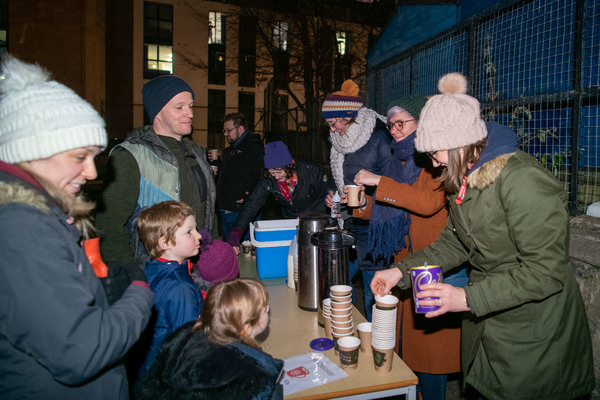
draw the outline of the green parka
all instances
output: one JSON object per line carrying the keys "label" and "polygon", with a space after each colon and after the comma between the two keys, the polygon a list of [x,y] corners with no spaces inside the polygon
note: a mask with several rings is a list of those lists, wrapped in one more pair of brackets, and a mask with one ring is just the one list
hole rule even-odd
{"label": "green parka", "polygon": [[[572,270],[568,253],[569,229],[566,194],[557,180],[552,176],[532,157],[520,150],[500,155],[483,164],[469,175],[468,188],[462,205],[455,204],[456,195],[449,196],[450,209],[448,222],[439,239],[427,248],[394,265],[402,270],[404,277],[411,277],[408,268],[426,263],[442,265],[444,272],[468,260],[472,266],[469,285],[465,289],[471,312],[464,315],[462,331],[462,367],[465,381],[489,399],[539,399],[573,399],[591,392],[595,384],[590,333],[583,302]],[[494,146],[497,136],[506,134],[506,127],[488,123],[490,146]],[[405,288],[410,286],[410,279],[403,278],[398,285]]]}

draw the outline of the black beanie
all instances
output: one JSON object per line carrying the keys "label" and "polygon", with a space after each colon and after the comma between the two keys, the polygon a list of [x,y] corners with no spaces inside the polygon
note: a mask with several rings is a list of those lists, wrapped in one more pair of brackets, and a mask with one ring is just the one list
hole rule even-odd
{"label": "black beanie", "polygon": [[150,122],[153,123],[155,117],[162,109],[173,97],[182,92],[190,92],[194,99],[194,93],[190,86],[183,80],[173,75],[163,75],[153,79],[144,85],[142,91],[144,107],[148,114]]}

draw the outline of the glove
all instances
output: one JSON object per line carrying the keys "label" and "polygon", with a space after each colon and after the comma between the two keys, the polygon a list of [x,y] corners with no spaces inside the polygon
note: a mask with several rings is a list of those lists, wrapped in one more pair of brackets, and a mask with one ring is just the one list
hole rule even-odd
{"label": "glove", "polygon": [[143,266],[135,264],[128,264],[122,266],[127,272],[129,274],[130,280],[131,282],[136,281],[142,281],[147,283],[147,278],[144,272],[143,267]]}
{"label": "glove", "polygon": [[213,239],[210,233],[206,229],[202,229],[198,231],[201,236],[202,236],[201,241],[201,247],[199,251],[204,252],[208,250],[210,244],[212,244],[213,240]]}
{"label": "glove", "polygon": [[240,229],[235,228],[230,231],[230,232],[227,238],[227,243],[233,247],[240,247],[242,233]]}
{"label": "glove", "polygon": [[108,267],[107,277],[99,278],[105,291],[109,304],[111,305],[121,298],[126,289],[128,288],[131,282],[130,276],[127,270],[118,265],[113,264]]}

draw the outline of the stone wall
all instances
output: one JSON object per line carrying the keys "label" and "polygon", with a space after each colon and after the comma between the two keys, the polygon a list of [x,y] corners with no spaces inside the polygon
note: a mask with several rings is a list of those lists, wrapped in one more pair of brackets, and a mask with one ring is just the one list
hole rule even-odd
{"label": "stone wall", "polygon": [[586,308],[591,332],[594,357],[594,364],[596,380],[596,389],[591,398],[595,400],[600,400],[600,218],[584,215],[571,218],[570,254],[574,273],[577,279]]}

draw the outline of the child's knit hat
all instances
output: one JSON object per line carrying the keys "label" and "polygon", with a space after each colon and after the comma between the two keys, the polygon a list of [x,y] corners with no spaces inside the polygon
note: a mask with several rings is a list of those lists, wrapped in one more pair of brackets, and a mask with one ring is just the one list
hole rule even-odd
{"label": "child's knit hat", "polygon": [[430,98],[422,109],[416,133],[415,144],[416,149],[421,152],[431,152],[458,148],[473,144],[487,137],[487,128],[480,115],[480,105],[478,100],[466,94],[467,90],[467,79],[459,73],[450,73],[442,77],[438,83],[438,88],[441,93]]}
{"label": "child's knit hat", "polygon": [[198,275],[204,280],[212,284],[223,281],[231,280],[237,278],[239,271],[239,267],[236,254],[232,246],[220,240],[213,240],[210,234],[205,230],[198,231],[202,237],[201,251],[197,262],[198,270]]}
{"label": "child's knit hat", "polygon": [[51,74],[40,66],[23,62],[10,55],[3,55],[0,67],[0,160],[11,164],[47,158],[62,152],[86,146],[98,146],[105,149],[107,143],[107,138],[104,121],[95,109],[68,87],[51,79]]}
{"label": "child's knit hat", "polygon": [[356,117],[358,111],[363,105],[362,99],[358,96],[359,88],[357,84],[348,78],[341,86],[341,91],[331,93],[327,95],[322,107],[322,115],[325,119],[336,118],[352,118]]}

